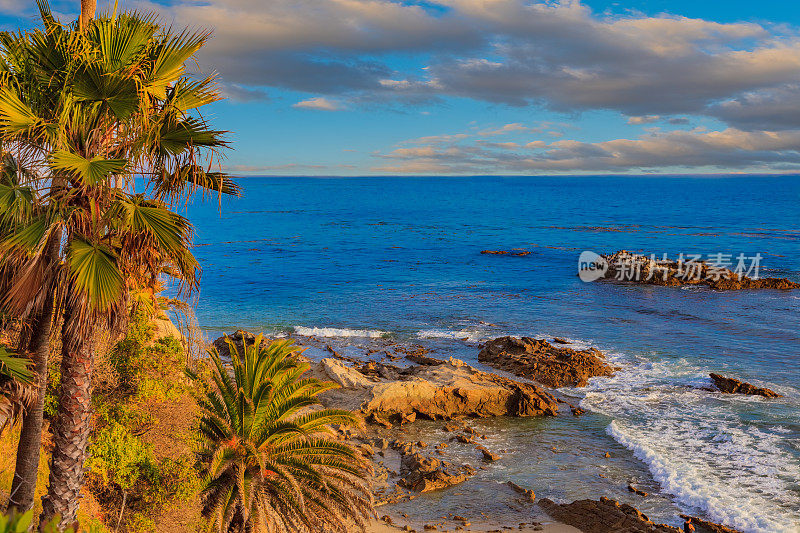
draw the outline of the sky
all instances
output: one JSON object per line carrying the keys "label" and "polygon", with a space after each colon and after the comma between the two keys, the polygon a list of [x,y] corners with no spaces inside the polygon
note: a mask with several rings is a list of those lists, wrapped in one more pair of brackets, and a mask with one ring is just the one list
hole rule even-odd
{"label": "sky", "polygon": [[[224,170],[239,175],[480,175],[797,173],[800,168],[800,2],[785,0],[585,0],[120,0],[121,8],[157,11],[168,26],[213,30],[213,37],[190,69],[200,75],[217,71],[226,100],[213,104],[205,115],[217,129],[227,130],[231,147],[221,164]],[[37,25],[34,0],[0,0],[0,29],[10,30]],[[50,0],[54,10],[64,22],[75,19],[80,0]],[[108,0],[98,0],[99,9],[108,9]]]}

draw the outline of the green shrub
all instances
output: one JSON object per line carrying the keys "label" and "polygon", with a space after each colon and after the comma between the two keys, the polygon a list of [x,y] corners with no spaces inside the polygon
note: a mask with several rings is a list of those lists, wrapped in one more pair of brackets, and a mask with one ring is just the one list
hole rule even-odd
{"label": "green shrub", "polygon": [[[28,533],[31,527],[33,520],[33,509],[23,513],[18,513],[13,511],[8,514],[0,514],[0,533]],[[41,533],[59,533],[58,524],[59,519],[55,518],[39,528]],[[104,533],[108,531],[100,524],[93,521],[88,528],[78,528],[85,533]],[[76,529],[73,527],[68,527],[61,533],[75,533]]]}
{"label": "green shrub", "polygon": [[151,448],[136,437],[123,425],[117,422],[112,422],[105,427],[98,431],[92,443],[91,456],[88,462],[88,467],[91,473],[100,478],[104,486],[115,485],[125,492],[129,491],[141,480],[152,475],[152,471],[158,468]]}
{"label": "green shrub", "polygon": [[94,397],[95,411],[97,413],[96,426],[102,428],[110,424],[115,423],[119,424],[134,432],[141,431],[153,422],[153,416],[148,412],[130,404],[120,402],[115,400],[107,401],[99,397]]}
{"label": "green shrub", "polygon": [[53,420],[57,414],[59,402],[58,395],[58,391],[60,387],[61,377],[60,368],[51,360],[49,364],[48,374],[48,382],[44,404],[44,417]]}
{"label": "green shrub", "polygon": [[146,347],[151,338],[153,327],[148,316],[143,310],[134,309],[131,313],[127,331],[124,338],[117,343],[111,354],[110,360],[118,374],[120,388],[130,392],[135,391],[141,374],[143,364],[146,363],[147,349]]}
{"label": "green shrub", "polygon": [[109,421],[106,426],[98,430],[91,446],[91,456],[87,465],[94,483],[108,502],[117,501],[121,495],[126,495],[130,514],[126,520],[128,531],[153,531],[152,522],[147,516],[159,507],[175,500],[184,501],[198,492],[200,483],[194,457],[184,456],[175,459],[165,458],[157,460],[150,446],[131,433],[129,429],[117,421]]}
{"label": "green shrub", "polygon": [[135,512],[130,515],[126,521],[126,531],[129,533],[156,533],[155,521],[142,513],[138,512]]}

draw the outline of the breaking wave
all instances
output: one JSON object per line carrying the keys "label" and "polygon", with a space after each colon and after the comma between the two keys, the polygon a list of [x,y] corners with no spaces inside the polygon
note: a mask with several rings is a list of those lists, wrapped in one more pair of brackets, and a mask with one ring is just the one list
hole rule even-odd
{"label": "breaking wave", "polygon": [[293,326],[294,333],[304,336],[329,337],[348,337],[371,338],[379,338],[389,335],[389,332],[378,330],[357,329],[320,327],[315,327]]}

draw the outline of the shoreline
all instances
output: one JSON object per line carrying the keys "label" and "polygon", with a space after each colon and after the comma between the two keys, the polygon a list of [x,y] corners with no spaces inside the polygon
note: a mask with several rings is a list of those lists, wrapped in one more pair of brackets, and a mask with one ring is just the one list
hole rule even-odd
{"label": "shoreline", "polygon": [[[536,526],[528,525],[512,528],[521,533],[581,533],[581,530],[569,525],[554,521],[550,522],[543,522]],[[487,533],[500,531],[501,529],[510,530],[511,526],[507,526],[495,524],[473,524],[469,526],[461,526],[454,524],[453,529],[436,529],[441,532],[454,531],[469,533],[473,532],[478,533]],[[403,527],[388,524],[380,519],[377,519],[370,522],[366,530],[369,533],[395,533],[399,531],[410,531]],[[417,531],[412,528],[411,531]]]}
{"label": "shoreline", "polygon": [[[379,516],[390,516],[394,526],[378,520],[370,525],[375,531],[426,530],[493,531],[508,530],[570,532],[581,531],[553,518],[537,504],[540,497],[575,503],[579,500],[599,504],[606,500],[621,508],[613,498],[622,502],[621,509],[635,509],[624,503],[629,502],[649,515],[660,501],[671,507],[671,522],[676,525],[682,511],[660,489],[649,474],[640,474],[645,468],[629,451],[600,439],[590,447],[573,445],[570,436],[555,446],[539,445],[530,452],[514,451],[514,439],[524,438],[526,442],[548,442],[554,432],[575,431],[599,416],[593,413],[583,414],[565,399],[557,392],[562,408],[556,416],[503,417],[480,415],[476,418],[461,414],[425,416],[426,408],[418,403],[408,417],[401,411],[387,411],[395,423],[365,414],[369,422],[359,431],[344,430],[341,435],[374,461],[378,482],[373,491],[383,501],[377,509]],[[402,383],[404,379],[423,380],[459,374],[462,363],[437,360],[424,348],[418,353],[419,346],[399,344],[387,339],[366,338],[366,345],[348,338],[345,347],[330,338],[290,336],[299,344],[311,350],[312,375],[337,382],[343,387],[327,394],[326,406],[359,410],[368,389],[377,383]],[[444,465],[433,470],[449,471],[445,477],[461,475],[446,463],[471,465],[467,476],[430,493],[419,494],[398,485],[403,483],[403,462],[415,456],[437,458]],[[569,469],[575,474],[553,487],[536,473]],[[543,493],[521,498],[505,485],[515,486],[513,479]],[[527,473],[526,461],[533,459],[538,466],[535,472]],[[466,366],[478,375],[494,375],[495,370],[480,371]],[[486,456],[495,458],[482,462],[478,451],[488,448]],[[637,510],[634,521],[651,521]],[[674,526],[662,525],[657,531],[678,531]],[[409,369],[401,372],[400,382],[391,381],[401,367]],[[625,467],[635,461],[638,465],[637,473]],[[450,418],[462,429],[448,429]],[[597,468],[585,469],[580,465],[592,463]],[[630,489],[631,483],[643,490],[639,493]],[[496,376],[503,384],[514,381]],[[449,391],[446,381],[438,387]],[[580,517],[568,516],[568,524]],[[431,374],[430,368],[444,370]],[[616,484],[621,490],[609,491]],[[381,403],[381,409],[393,404]]]}

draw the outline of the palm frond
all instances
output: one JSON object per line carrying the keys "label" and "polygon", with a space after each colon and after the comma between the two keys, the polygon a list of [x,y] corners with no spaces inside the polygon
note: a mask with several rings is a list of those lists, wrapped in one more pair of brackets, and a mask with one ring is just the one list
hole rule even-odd
{"label": "palm frond", "polygon": [[227,368],[215,350],[210,350],[213,386],[207,383],[206,394],[199,400],[203,413],[199,425],[203,446],[200,456],[208,480],[203,493],[203,515],[216,518],[217,527],[226,532],[237,523],[244,530],[294,531],[333,528],[342,529],[353,523],[364,529],[365,518],[372,515],[372,499],[367,477],[371,467],[353,447],[332,437],[331,424],[356,425],[359,419],[351,412],[332,409],[319,409],[317,395],[336,386],[301,376],[308,366],[297,362],[298,347],[290,341],[265,342],[260,335],[241,348],[227,338],[231,356],[231,368]]}
{"label": "palm frond", "polygon": [[68,254],[69,268],[73,282],[78,290],[87,295],[91,306],[95,309],[107,309],[118,300],[122,292],[124,282],[122,274],[117,267],[116,259],[111,250],[102,245],[93,244],[76,238],[70,242]]}

